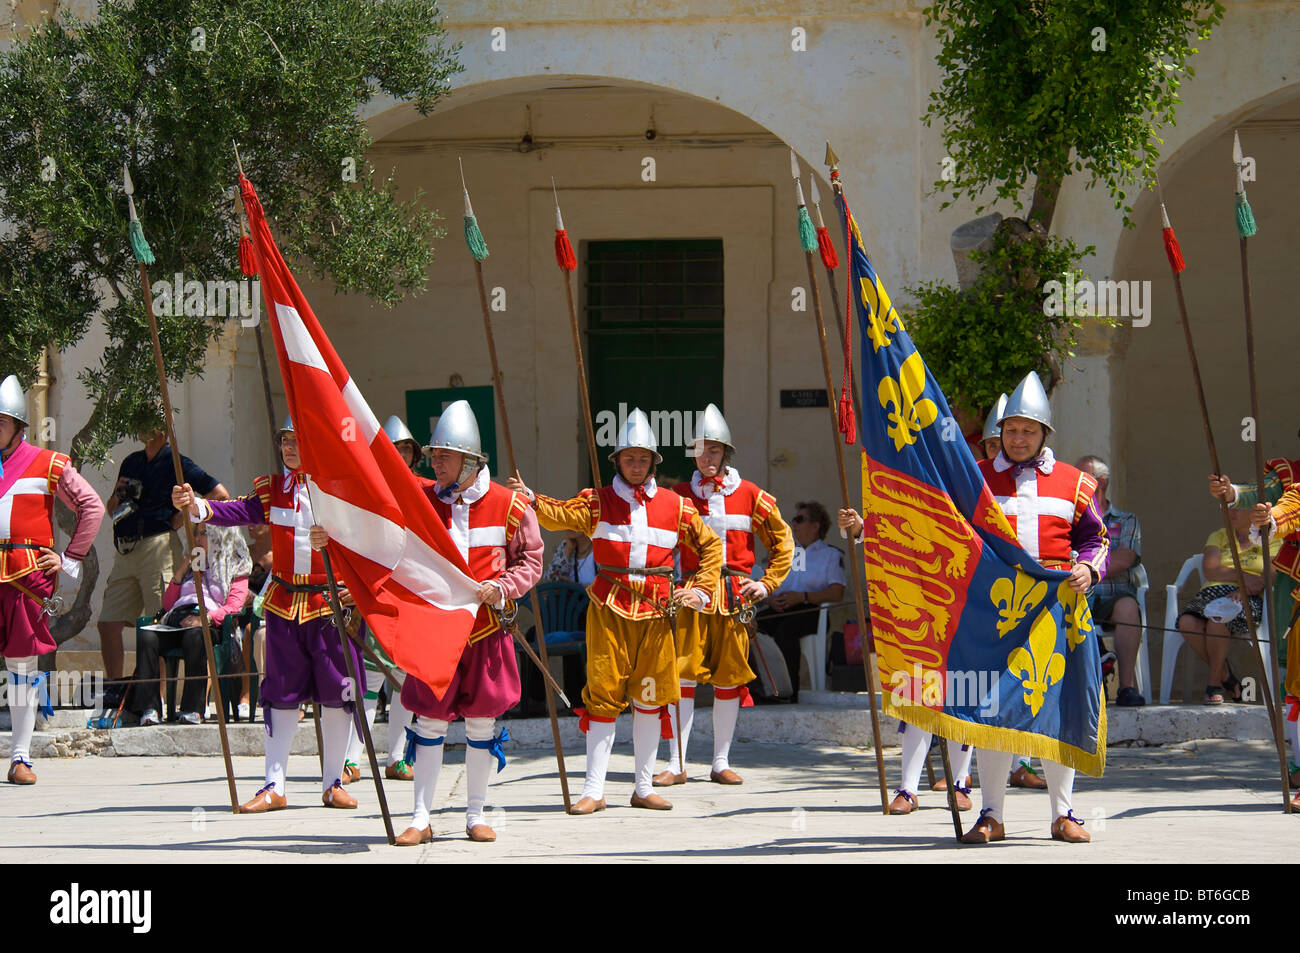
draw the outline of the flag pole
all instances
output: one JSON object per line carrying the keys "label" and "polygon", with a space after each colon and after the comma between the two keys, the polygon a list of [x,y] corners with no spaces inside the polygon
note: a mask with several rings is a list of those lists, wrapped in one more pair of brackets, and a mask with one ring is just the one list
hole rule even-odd
{"label": "flag pole", "polygon": [[[835,271],[839,264],[835,249],[821,211],[816,176],[810,173],[810,199],[815,214],[816,234],[819,256],[826,270],[839,337],[841,349],[850,352],[847,357],[852,360],[851,348],[846,344],[845,333],[846,314],[841,305],[835,277]],[[858,419],[862,420],[862,407],[856,376],[850,382],[854,409]]]}
{"label": "flag pole", "polygon": [[[461,178],[464,201],[464,226],[466,242],[474,262],[475,272],[499,415],[500,414],[509,470],[517,475],[517,462],[514,451],[505,398],[503,377],[499,365],[482,267],[482,262],[489,254],[486,244],[475,218],[461,164]],[[533,656],[530,646],[519,636],[520,644],[542,671],[546,703],[557,761],[562,797],[566,814],[570,811],[571,800],[554,695],[551,685],[544,626],[536,586],[530,592],[530,603],[534,618],[539,657]]]}
{"label": "flag pole", "polygon": [[[174,418],[169,392],[147,265],[153,263],[155,258],[144,236],[133,199],[134,190],[128,165],[123,163],[123,183],[129,206],[128,239],[137,262],[159,384],[164,406],[166,428],[177,486],[185,484],[183,469],[174,429]],[[204,570],[199,567],[205,561],[195,558],[191,565],[197,596],[197,607],[208,666],[216,686],[219,735],[233,814],[240,811],[231,757],[220,684],[216,679],[218,672],[211,637],[210,623],[204,599]],[[186,515],[182,520],[186,536],[188,553],[195,554],[195,538],[193,524]]]}
{"label": "flag pole", "polygon": [[[1251,414],[1255,427],[1253,446],[1258,499],[1263,501],[1265,473],[1258,393],[1258,381],[1254,334],[1251,286],[1248,259],[1248,239],[1257,233],[1257,226],[1244,188],[1243,156],[1238,133],[1234,130],[1233,161],[1236,175],[1235,218],[1239,239],[1245,334],[1250,390]],[[1293,809],[1280,706],[1276,706],[1269,712],[1282,769],[1282,787],[1286,812],[1291,813]],[[1271,688],[1266,685],[1266,695],[1271,699],[1275,690],[1280,688],[1276,633],[1279,621],[1270,615],[1269,621],[1274,631],[1270,632],[1267,671],[1271,677]],[[1272,565],[1269,547],[1270,526],[1266,525],[1259,528],[1263,561],[1265,586],[1261,599],[1269,600],[1272,589]],[[1258,641],[1257,634],[1252,628],[1263,669],[1263,648]]]}
{"label": "flag pole", "polygon": [[[796,188],[800,238],[804,254],[812,296],[822,363],[826,383],[833,444],[837,460],[836,473],[840,480],[842,505],[846,509],[851,506],[837,411],[832,397],[834,389],[819,291],[813,258],[816,249],[815,234],[806,206],[800,181],[797,157],[791,150],[792,171]],[[882,751],[882,745],[876,701],[875,683],[868,665],[866,683],[872,727],[874,751],[883,813],[887,815],[889,802]],[[856,568],[850,577],[857,616],[866,647],[867,615],[864,608],[863,592],[858,583]],[[857,562],[855,540],[849,539],[849,546],[854,555],[852,561]],[[814,236],[811,243],[808,238],[810,233]],[[864,661],[870,654],[864,651]]]}
{"label": "flag pole", "polygon": [[[552,177],[553,194],[556,212],[555,248],[557,263],[564,280],[572,340],[578,372],[581,404],[583,410],[593,485],[598,490],[601,486],[601,482],[588,385],[572,288],[572,273],[577,267],[576,257],[566,233],[558,201],[558,194]],[[675,665],[678,681],[679,701],[676,707],[677,736],[679,744],[679,773],[685,773],[684,753],[681,743],[682,738],[680,709],[681,685],[681,669]],[[675,611],[670,607],[666,614],[669,624],[669,636],[673,644],[674,658],[676,658],[676,643],[671,612]]]}
{"label": "flag pole", "polygon": [[[352,645],[343,620],[343,610],[327,544],[320,550],[329,588],[328,595],[334,626],[339,637],[343,655],[354,694],[352,715],[358,731],[364,742],[373,777],[388,842],[390,846],[395,846],[395,834],[369,726],[364,713],[362,698],[364,690],[351,649]],[[313,707],[319,709],[318,701]],[[310,499],[310,482],[308,488]],[[323,747],[321,757],[323,764]]]}
{"label": "flag pole", "polygon": [[[255,327],[255,337],[272,449],[271,461],[274,473],[282,466],[277,438],[277,430],[269,379],[269,373],[260,321]],[[257,270],[251,239],[247,233],[245,212],[237,188],[235,202],[239,218],[240,232],[238,255],[242,273],[249,278],[257,277]],[[323,752],[323,736],[320,719],[319,705],[313,703],[312,710],[319,765],[324,774]],[[244,172],[237,144],[232,140],[238,171],[242,177]]]}
{"label": "flag pole", "polygon": [[[1162,219],[1162,235],[1171,270],[1179,312],[1179,317],[1189,358],[1200,413],[1213,472],[1217,475],[1222,473],[1220,462],[1210,423],[1207,405],[1181,281],[1181,273],[1186,266],[1170,221],[1157,176],[1157,189]],[[1221,515],[1231,555],[1236,568],[1238,587],[1243,596],[1242,603],[1247,626],[1261,664],[1261,674],[1265,671],[1262,651],[1259,644],[1254,617],[1248,597],[1244,571],[1241,566],[1235,531],[1232,526],[1227,503],[1219,499]],[[1277,719],[1271,690],[1266,690],[1264,694],[1270,724],[1281,763],[1284,793],[1290,790],[1284,744],[1277,732]],[[1284,812],[1291,813],[1290,796],[1285,796]],[[1262,482],[1259,487],[1261,495],[1263,488]]]}
{"label": "flag pole", "polygon": [[581,405],[583,413],[593,485],[596,489],[601,487],[601,480],[588,387],[588,381],[581,346],[580,335],[572,286],[572,273],[576,268],[576,259],[565,229],[558,201],[558,194],[552,177],[553,194],[555,199],[556,221],[555,247],[557,264],[562,274],[566,295],[572,341],[578,373]]}

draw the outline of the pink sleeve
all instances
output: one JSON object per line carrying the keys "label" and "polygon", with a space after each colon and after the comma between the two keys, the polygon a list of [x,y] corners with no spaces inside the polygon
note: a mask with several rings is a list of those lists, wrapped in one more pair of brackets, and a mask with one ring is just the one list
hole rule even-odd
{"label": "pink sleeve", "polygon": [[231,588],[224,605],[210,613],[211,620],[216,624],[220,624],[229,615],[241,611],[248,592],[248,576],[241,576],[232,580]]}
{"label": "pink sleeve", "polygon": [[169,580],[162,599],[162,609],[168,612],[175,604],[180,592],[180,587],[175,581]]}
{"label": "pink sleeve", "polygon": [[105,513],[103,502],[87,481],[69,463],[63,470],[56,488],[56,495],[77,514],[76,524],[65,554],[69,559],[78,560],[84,559],[91,547]]}
{"label": "pink sleeve", "polygon": [[506,548],[507,568],[495,581],[501,584],[508,599],[518,599],[536,585],[542,575],[544,546],[535,512],[531,509],[526,509],[516,530]]}

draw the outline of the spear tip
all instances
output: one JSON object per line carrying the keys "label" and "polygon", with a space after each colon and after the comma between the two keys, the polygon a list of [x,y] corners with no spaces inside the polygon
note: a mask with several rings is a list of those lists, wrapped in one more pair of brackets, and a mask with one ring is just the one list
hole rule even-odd
{"label": "spear tip", "polygon": [[1234,129],[1233,152],[1233,158],[1234,164],[1240,166],[1243,160],[1243,155],[1239,137],[1239,132]]}
{"label": "spear tip", "polygon": [[244,176],[244,170],[242,166],[242,162],[237,143],[232,137],[232,146],[234,150],[239,175]]}
{"label": "spear tip", "polygon": [[790,151],[791,173],[793,179],[798,180],[801,175],[798,159],[795,152],[791,147]]}
{"label": "spear tip", "polygon": [[830,168],[835,169],[838,167],[838,157],[830,145],[829,141],[826,141],[826,147],[824,163]]}
{"label": "spear tip", "polygon": [[129,163],[123,162],[123,182],[124,190],[127,196],[133,196],[134,192],[133,182],[129,172]]}

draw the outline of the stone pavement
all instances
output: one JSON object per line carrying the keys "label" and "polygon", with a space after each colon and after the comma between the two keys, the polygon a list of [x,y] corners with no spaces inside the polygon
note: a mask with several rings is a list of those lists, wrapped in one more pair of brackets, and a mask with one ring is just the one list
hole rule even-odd
{"label": "stone pavement", "polygon": [[[91,757],[38,760],[35,788],[0,784],[0,829],[5,830],[5,859],[11,862],[244,863],[348,860],[385,863],[658,861],[917,862],[1166,862],[1203,865],[1209,857],[1249,863],[1291,861],[1300,842],[1300,816],[1283,815],[1274,751],[1267,742],[1216,740],[1165,746],[1110,749],[1105,779],[1077,778],[1074,812],[1084,818],[1095,842],[1079,846],[1051,843],[1045,792],[1007,792],[1007,842],[983,847],[959,847],[941,794],[922,793],[921,810],[907,817],[884,817],[881,812],[871,752],[847,747],[745,743],[734,746],[732,760],[747,783],[727,788],[698,779],[669,791],[676,808],[667,814],[630,809],[632,754],[628,744],[616,745],[607,786],[608,811],[587,817],[567,817],[562,809],[553,753],[537,749],[515,751],[489,791],[490,819],[500,836],[496,844],[471,844],[464,839],[464,749],[449,749],[435,797],[434,842],[417,848],[388,848],[371,780],[349,787],[362,804],[357,812],[320,808],[316,758],[291,758],[287,811],[255,816],[231,815],[220,757]],[[412,785],[388,780],[386,789],[397,832],[405,828]],[[261,785],[261,758],[237,757],[235,767],[241,800]],[[574,746],[567,761],[575,799],[581,788],[582,752]],[[885,750],[888,780],[897,784],[899,749]],[[707,778],[707,763],[696,763],[692,775]]]}

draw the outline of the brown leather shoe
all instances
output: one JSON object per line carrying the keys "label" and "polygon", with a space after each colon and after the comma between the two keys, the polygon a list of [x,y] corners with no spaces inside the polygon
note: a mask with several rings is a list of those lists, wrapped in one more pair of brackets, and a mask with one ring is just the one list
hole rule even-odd
{"label": "brown leather shoe", "polygon": [[427,826],[422,830],[413,827],[409,827],[395,838],[395,846],[415,846],[430,842],[433,838],[431,826]]}
{"label": "brown leather shoe", "polygon": [[390,780],[413,781],[413,772],[407,762],[403,760],[388,765],[385,770],[385,777]]}
{"label": "brown leather shoe", "polygon": [[358,766],[350,762],[345,762],[341,782],[345,786],[361,779],[362,775]]}
{"label": "brown leather shoe", "polygon": [[37,778],[29,763],[19,760],[12,762],[7,775],[7,779],[9,783],[21,785],[32,785],[36,783]]}
{"label": "brown leather shoe", "polygon": [[971,844],[983,844],[1005,840],[1005,829],[1003,824],[991,816],[990,809],[985,809],[971,829],[960,838],[960,843]]}
{"label": "brown leather shoe", "polygon": [[1046,781],[1031,771],[1022,764],[1010,776],[1009,783],[1011,787],[1040,790],[1047,787]]}
{"label": "brown leather shoe", "polygon": [[652,778],[652,785],[655,787],[664,787],[677,785],[686,783],[687,777],[686,773],[677,774],[669,770],[665,770]]}
{"label": "brown leather shoe", "polygon": [[672,804],[662,797],[653,793],[643,798],[634,792],[630,802],[632,807],[663,811],[672,810]]}
{"label": "brown leather shoe", "polygon": [[486,843],[494,842],[496,839],[496,835],[493,829],[486,824],[480,823],[466,829],[468,839],[475,842]]}
{"label": "brown leather shoe", "polygon": [[[932,786],[931,791],[942,792],[947,790],[947,782],[946,778],[938,778]],[[968,788],[972,786],[973,779],[969,774],[965,779],[963,786]]]}
{"label": "brown leather shoe", "polygon": [[895,796],[889,807],[888,811],[890,815],[900,816],[910,814],[917,806],[915,797],[901,790],[895,791]]}
{"label": "brown leather shoe", "polygon": [[240,813],[261,813],[283,809],[288,805],[285,796],[276,792],[273,785],[268,785],[256,793],[254,797],[240,807]]}
{"label": "brown leather shoe", "polygon": [[1058,817],[1053,823],[1051,829],[1052,839],[1072,843],[1086,843],[1091,841],[1090,835],[1083,830],[1083,824],[1069,812],[1066,816]]}
{"label": "brown leather shoe", "polygon": [[961,812],[969,811],[974,807],[968,795],[958,788],[954,793],[957,809]]}
{"label": "brown leather shoe", "polygon": [[327,791],[322,794],[322,804],[327,807],[345,809],[356,809],[357,801],[343,789],[341,782],[336,780],[335,784]]}
{"label": "brown leather shoe", "polygon": [[589,797],[583,797],[576,803],[571,806],[568,813],[572,815],[589,815],[606,809],[606,803],[604,798],[599,800]]}
{"label": "brown leather shoe", "polygon": [[712,771],[709,779],[715,783],[730,785],[738,785],[743,784],[743,778],[730,768],[726,768],[722,772]]}

